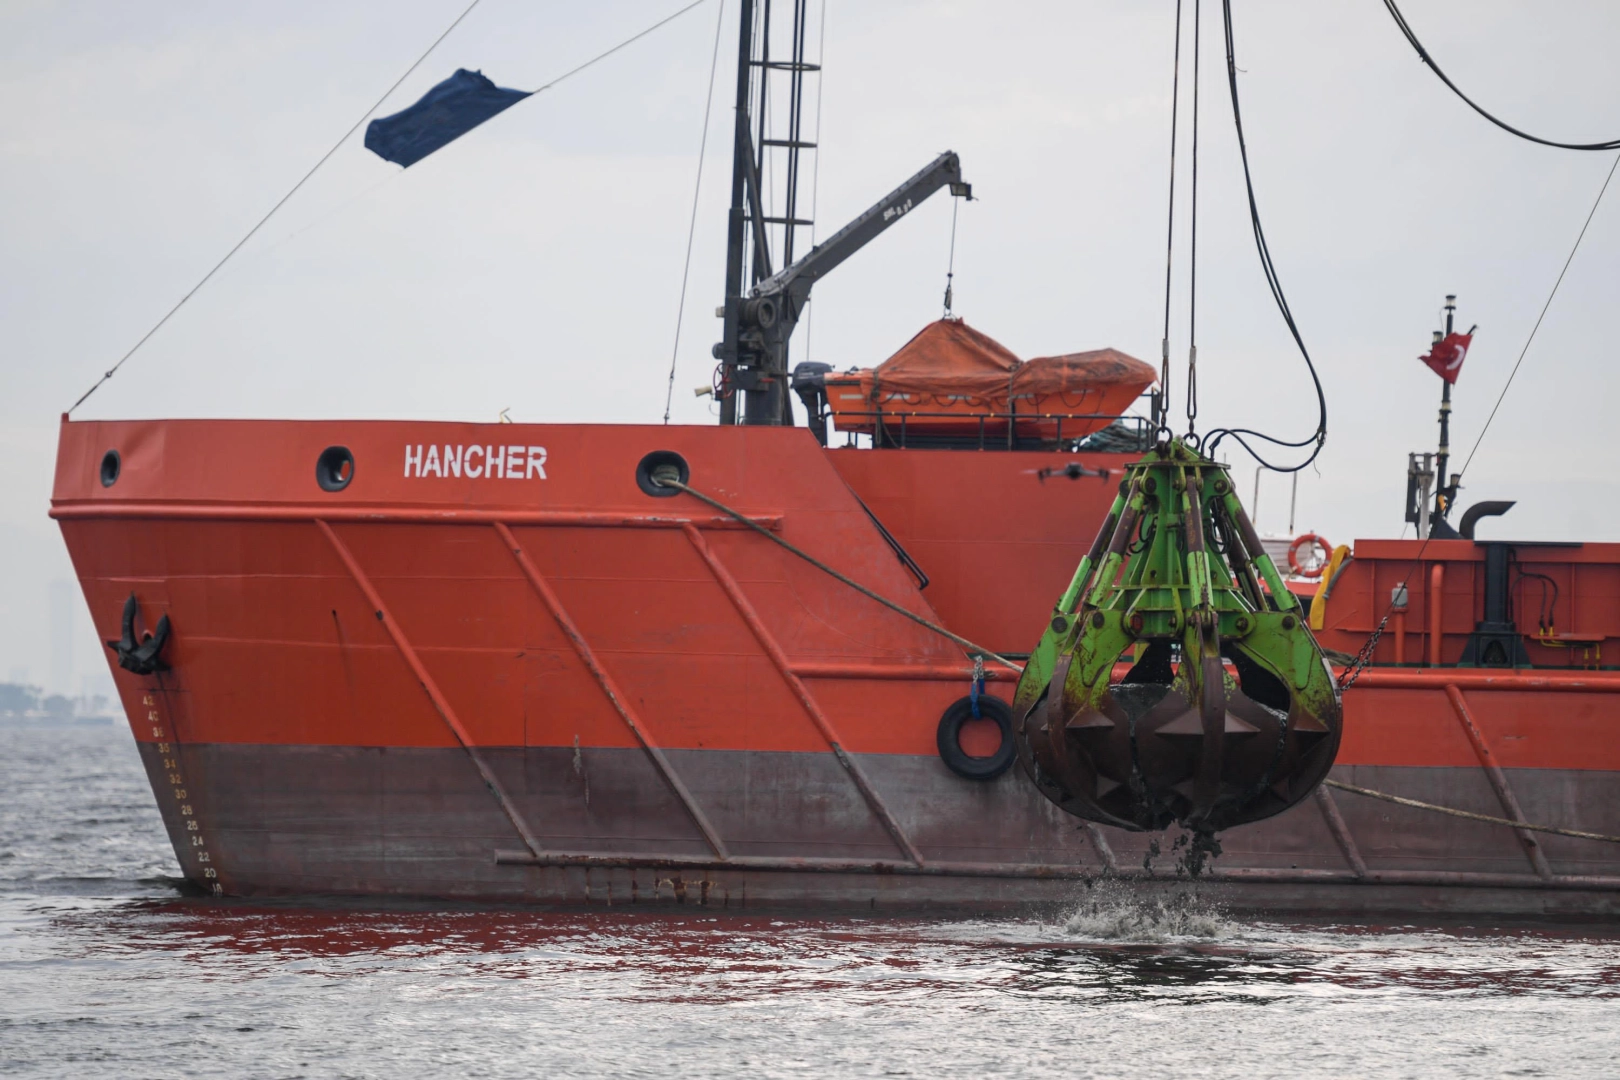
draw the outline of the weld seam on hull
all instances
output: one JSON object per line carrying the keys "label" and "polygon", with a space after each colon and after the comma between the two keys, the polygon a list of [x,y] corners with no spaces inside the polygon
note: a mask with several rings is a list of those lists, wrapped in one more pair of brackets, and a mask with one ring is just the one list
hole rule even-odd
{"label": "weld seam on hull", "polygon": [[781,872],[1094,881],[1103,878],[1162,883],[1264,883],[1443,886],[1531,889],[1562,889],[1620,891],[1620,876],[1558,875],[1545,879],[1535,875],[1455,871],[1370,871],[1362,878],[1351,871],[1256,868],[1215,869],[1198,879],[1131,869],[1108,870],[1044,864],[984,864],[935,861],[920,865],[896,861],[734,856],[724,861],[698,856],[646,855],[550,852],[534,856],[523,852],[495,850],[492,857],[496,865],[523,867],[557,867]]}
{"label": "weld seam on hull", "polygon": [[1324,785],[1318,785],[1315,791],[1315,798],[1337,846],[1357,879],[1365,879],[1368,869],[1353,836],[1339,809],[1331,790]]}
{"label": "weld seam on hull", "polygon": [[541,845],[513,804],[496,775],[478,751],[475,744],[435,682],[350,550],[326,521],[318,519],[314,522],[327,539],[372,607],[432,704],[478,771],[485,785],[530,852],[539,854]]}
{"label": "weld seam on hull", "polygon": [[[862,680],[938,681],[967,682],[974,677],[973,667],[967,664],[875,663],[855,663],[799,661],[790,663],[789,669],[796,677],[809,678]],[[987,681],[1009,681],[1008,674],[987,668],[983,675]]]}
{"label": "weld seam on hull", "polygon": [[758,615],[735,579],[720,561],[697,529],[689,525],[682,528],[684,533],[782,677],[857,788],[869,807],[882,823],[896,845],[912,864],[922,867],[924,860],[856,761],[848,755],[837,732],[800,678],[795,674],[785,653]]}
{"label": "weld seam on hull", "polygon": [[[1508,817],[1521,825],[1527,821],[1500,765],[1470,713],[1461,690],[1454,684],[1446,688],[1447,695],[1462,726],[1499,801]],[[1552,871],[1539,842],[1531,832],[1522,828],[1514,828],[1515,832],[1535,872],[1543,879],[1552,878]]]}
{"label": "weld seam on hull", "polygon": [[628,700],[599,660],[547,581],[529,557],[507,524],[495,521],[494,526],[502,542],[513,554],[521,571],[541,598],[552,616],[617,713],[639,742],[642,749],[676,796],[715,854],[723,861],[730,856],[725,844],[667,758],[662,749],[652,738],[629,705]]}

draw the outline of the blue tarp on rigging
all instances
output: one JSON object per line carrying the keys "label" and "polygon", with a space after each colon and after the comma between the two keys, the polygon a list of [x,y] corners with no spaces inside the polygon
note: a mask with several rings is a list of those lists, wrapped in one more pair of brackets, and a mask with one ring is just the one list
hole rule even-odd
{"label": "blue tarp on rigging", "polygon": [[384,159],[408,167],[528,96],[530,92],[501,88],[479,72],[459,68],[455,74],[430,89],[419,101],[398,113],[374,120],[367,127],[364,145]]}

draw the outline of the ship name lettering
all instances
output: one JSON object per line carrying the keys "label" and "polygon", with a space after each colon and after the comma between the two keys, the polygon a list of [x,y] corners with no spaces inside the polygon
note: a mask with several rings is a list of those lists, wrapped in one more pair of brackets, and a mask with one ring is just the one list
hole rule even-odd
{"label": "ship name lettering", "polygon": [[546,466],[548,452],[545,446],[518,445],[406,444],[404,454],[404,476],[408,478],[483,478],[516,480],[547,479]]}

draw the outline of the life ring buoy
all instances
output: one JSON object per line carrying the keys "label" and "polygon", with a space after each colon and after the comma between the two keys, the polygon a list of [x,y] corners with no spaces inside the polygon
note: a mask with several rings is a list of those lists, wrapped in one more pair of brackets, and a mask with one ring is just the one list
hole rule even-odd
{"label": "life ring buoy", "polygon": [[1011,767],[1015,756],[1015,747],[1012,729],[1012,711],[1009,705],[998,697],[983,693],[978,696],[979,718],[994,722],[1000,730],[1001,742],[995,753],[987,757],[972,757],[961,748],[960,740],[961,728],[973,719],[973,699],[965,696],[950,705],[940,719],[937,734],[938,752],[944,764],[955,774],[969,780],[988,781],[999,777]]}
{"label": "life ring buoy", "polygon": [[[1294,538],[1288,550],[1288,561],[1291,571],[1297,576],[1312,579],[1320,577],[1332,555],[1333,549],[1332,545],[1316,533],[1307,533]],[[1307,569],[1299,560],[1299,551],[1308,544],[1316,546],[1321,552],[1321,557],[1314,567]]]}

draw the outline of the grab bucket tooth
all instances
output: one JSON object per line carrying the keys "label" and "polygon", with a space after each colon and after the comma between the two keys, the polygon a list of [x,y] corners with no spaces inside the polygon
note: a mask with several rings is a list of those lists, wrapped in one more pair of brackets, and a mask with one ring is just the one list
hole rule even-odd
{"label": "grab bucket tooth", "polygon": [[1015,699],[1015,737],[1022,766],[1041,792],[1066,812],[1086,820],[1134,830],[1160,830],[1176,822],[1203,834],[1276,815],[1310,794],[1332,766],[1342,732],[1342,708],[1337,686],[1303,615],[1240,504],[1226,469],[1178,440],[1170,440],[1128,467],[1118,497],[1019,681]]}

